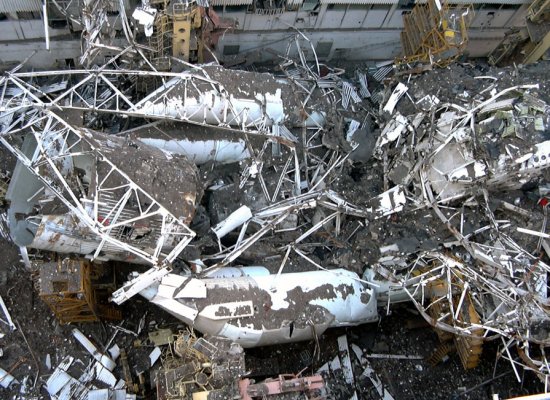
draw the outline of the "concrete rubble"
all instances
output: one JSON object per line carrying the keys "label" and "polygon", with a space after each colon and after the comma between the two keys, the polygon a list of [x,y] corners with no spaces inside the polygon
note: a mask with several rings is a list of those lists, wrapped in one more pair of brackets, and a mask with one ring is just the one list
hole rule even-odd
{"label": "concrete rubble", "polygon": [[[40,296],[58,316],[77,303],[92,314],[116,318],[99,299],[119,305],[125,321],[108,323],[109,340],[97,340],[73,327],[71,337],[87,351],[81,356],[61,352],[43,363],[42,385],[52,399],[136,399],[154,393],[158,399],[321,399],[400,398],[383,372],[374,367],[377,358],[414,364],[424,358],[413,351],[402,354],[366,351],[350,329],[383,320],[395,309],[408,306],[432,328],[441,342],[428,359],[436,366],[455,352],[466,370],[479,366],[485,347],[493,347],[493,358],[508,362],[511,373],[519,382],[537,377],[548,390],[550,371],[546,352],[550,343],[547,276],[550,271],[550,235],[547,231],[550,153],[550,89],[528,69],[482,71],[473,66],[453,64],[445,70],[414,74],[392,69],[358,67],[351,71],[306,60],[307,38],[298,32],[280,62],[268,72],[235,70],[214,64],[184,65],[180,71],[158,71],[135,63],[124,69],[111,62],[92,67],[100,50],[115,51],[105,42],[109,37],[106,2],[86,2],[90,9],[81,69],[54,71],[7,71],[0,79],[0,143],[16,160],[4,198],[8,206],[3,220],[31,275],[48,268],[50,285]],[[291,345],[302,341],[315,349],[302,370],[291,364],[274,373],[265,365],[253,373],[253,352],[258,346]],[[8,390],[39,390],[40,366],[26,376],[0,367],[0,385]],[[8,308],[0,295],[3,329],[23,336],[36,366],[38,362],[24,332],[17,328],[18,308]],[[150,37],[155,14],[146,2],[133,14]],[[172,315],[178,330],[152,328],[158,307]],[[145,364],[131,370],[128,359],[131,349],[140,349]],[[318,343],[335,328],[340,328],[331,353]],[[462,73],[461,84],[437,78]]]}

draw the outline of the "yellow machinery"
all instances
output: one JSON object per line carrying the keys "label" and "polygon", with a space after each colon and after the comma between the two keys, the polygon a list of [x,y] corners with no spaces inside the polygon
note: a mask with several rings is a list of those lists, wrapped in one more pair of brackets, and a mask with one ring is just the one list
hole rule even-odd
{"label": "yellow machinery", "polygon": [[[516,61],[526,64],[532,63],[540,59],[547,52],[550,47],[550,0],[534,0],[531,4],[527,11],[526,23],[526,27],[517,30],[506,35],[496,48],[489,54],[488,59],[489,64],[495,65],[510,57],[516,57]],[[520,49],[525,55],[517,59],[517,50]]]}
{"label": "yellow machinery", "polygon": [[186,62],[203,62],[200,56],[202,53],[202,41],[197,38],[201,35],[196,33],[201,27],[202,22],[201,15],[201,8],[194,1],[184,2],[174,2],[171,6],[169,0],[151,0],[151,5],[154,5],[159,11],[154,24],[154,32],[149,41],[149,47],[155,52],[152,60],[155,66],[159,70],[170,70],[171,64],[170,56],[175,57]]}
{"label": "yellow machinery", "polygon": [[112,274],[102,265],[93,265],[87,260],[64,259],[56,261],[46,262],[40,266],[39,272],[40,276],[40,297],[51,309],[60,323],[65,324],[75,322],[89,322],[104,319],[114,320],[121,319],[121,313],[111,305],[107,305],[108,297],[116,287]]}
{"label": "yellow machinery", "polygon": [[201,15],[200,8],[194,3],[175,3],[173,7],[173,32],[172,55],[187,62],[196,61],[191,59],[191,52],[198,54],[202,53],[199,49],[199,44],[196,35],[192,34],[194,29],[199,29],[201,26]]}
{"label": "yellow machinery", "polygon": [[424,3],[418,3],[411,12],[403,16],[404,24],[404,29],[401,33],[401,39],[403,50],[403,57],[396,60],[398,64],[419,62],[445,66],[462,54],[468,42],[468,28],[473,16],[473,8],[470,4],[450,8],[447,3],[436,0],[428,0]]}
{"label": "yellow machinery", "polygon": [[[456,351],[458,354],[464,369],[471,369],[476,367],[479,363],[483,348],[483,329],[472,330],[469,335],[461,336],[435,328],[437,334],[441,344],[432,355],[429,359],[430,364],[435,365],[442,361],[443,357],[449,353]],[[473,306],[468,294],[467,295],[460,311],[460,318],[474,324],[479,324],[480,320],[479,315]],[[435,305],[429,309],[429,313],[432,318],[437,319],[441,318],[441,316],[450,313],[446,303],[443,307],[441,303],[432,303]]]}

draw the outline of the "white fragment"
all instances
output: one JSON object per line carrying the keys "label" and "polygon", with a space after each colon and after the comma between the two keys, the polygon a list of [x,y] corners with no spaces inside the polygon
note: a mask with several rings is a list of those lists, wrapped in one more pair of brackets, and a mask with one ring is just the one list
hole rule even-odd
{"label": "white fragment", "polygon": [[344,378],[349,385],[354,385],[354,379],[351,361],[349,354],[349,350],[348,343],[346,335],[342,335],[337,338],[340,357],[342,364],[342,371],[344,375]]}
{"label": "white fragment", "polygon": [[116,361],[120,355],[120,349],[118,345],[116,344],[115,344],[110,348],[109,347],[108,351],[114,361]]}
{"label": "white fragment", "polygon": [[377,141],[376,146],[376,151],[380,153],[380,148],[386,144],[396,141],[406,129],[409,122],[408,122],[407,118],[402,115],[397,113],[394,119],[393,119],[386,125]]}
{"label": "white fragment", "polygon": [[360,122],[352,119],[349,124],[349,126],[346,135],[346,141],[352,145],[353,147],[356,143],[352,140],[353,136],[360,126]]}
{"label": "white fragment", "polygon": [[227,235],[228,233],[241,226],[246,222],[252,218],[252,214],[251,209],[247,206],[242,206],[236,210],[232,213],[224,220],[219,223],[214,227],[212,229],[216,236],[220,239]]}
{"label": "white fragment", "polygon": [[373,211],[376,213],[377,217],[381,217],[393,214],[402,211],[406,202],[406,198],[404,190],[401,186],[396,186],[383,193],[376,198],[379,202],[379,206]]}
{"label": "white fragment", "polygon": [[152,367],[157,361],[160,357],[161,355],[161,351],[159,347],[158,346],[154,348],[154,350],[149,354],[150,362],[150,366]]}
{"label": "white fragment", "polygon": [[132,17],[137,20],[139,24],[144,26],[145,35],[148,37],[152,36],[154,28],[154,21],[156,16],[157,10],[154,8],[147,6],[143,7],[138,7],[133,11]]}
{"label": "white fragment", "polygon": [[7,320],[7,323],[13,331],[17,329],[11,318],[11,317],[2,297],[1,295],[0,297],[0,306],[2,309],[5,315]]}
{"label": "white fragment", "polygon": [[402,96],[407,92],[408,88],[407,86],[400,82],[396,87],[392,93],[388,101],[383,109],[383,111],[387,112],[390,114],[394,113],[393,112],[395,107]]}
{"label": "white fragment", "polygon": [[382,382],[373,369],[368,360],[364,356],[362,350],[356,345],[352,343],[351,347],[356,356],[364,370],[358,379],[368,378],[370,380],[381,397],[382,400],[394,400],[393,396],[386,390]]}

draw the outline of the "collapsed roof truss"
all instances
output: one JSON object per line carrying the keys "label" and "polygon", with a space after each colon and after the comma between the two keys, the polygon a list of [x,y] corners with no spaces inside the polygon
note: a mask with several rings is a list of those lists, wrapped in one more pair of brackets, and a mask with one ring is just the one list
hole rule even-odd
{"label": "collapsed roof truss", "polygon": [[[252,119],[247,108],[239,107],[220,82],[210,79],[206,71],[196,66],[193,72],[176,73],[132,70],[70,70],[24,73],[8,73],[0,81],[0,102],[3,106],[2,110],[6,115],[23,107],[34,105],[47,108],[67,109],[115,114],[129,117],[156,118],[167,120],[184,121],[191,124],[216,126],[220,128],[234,127],[245,133],[271,135],[271,127],[268,123],[268,117],[265,113]],[[136,100],[125,90],[121,90],[116,84],[121,79],[135,83],[139,77],[156,78],[163,81],[159,95],[145,102]],[[191,113],[186,112],[188,104],[196,104],[196,99],[212,94],[223,100],[223,112],[219,115],[212,113],[207,114],[214,118],[215,122],[205,116],[208,111],[206,107],[199,108]],[[37,78],[47,78],[53,76],[62,76],[73,83],[65,90],[54,93],[50,87],[39,87],[35,82]],[[174,114],[166,111],[167,104],[177,97],[181,104],[180,111]],[[178,94],[173,93],[177,88]]]}
{"label": "collapsed roof truss", "polygon": [[[99,144],[89,132],[74,127],[49,108],[62,99],[42,101],[46,93],[12,75],[3,79],[2,102],[4,111],[0,142],[65,205],[88,230],[90,234],[95,234],[101,241],[94,254],[94,258],[100,256],[102,248],[108,243],[168,272],[170,264],[194,237],[194,232],[137,184],[102,152]],[[92,175],[88,184],[84,184],[74,168],[83,157],[89,157],[93,160]],[[17,136],[30,133],[36,141],[37,147],[31,156],[21,150],[22,141]],[[140,241],[124,233],[124,229],[131,230],[137,227],[144,229],[146,238]],[[163,252],[164,247],[171,247],[168,253]],[[6,93],[12,93],[12,98],[5,97]],[[103,77],[95,78],[105,82]],[[105,102],[96,104],[101,107]],[[88,76],[85,82],[92,78]]]}

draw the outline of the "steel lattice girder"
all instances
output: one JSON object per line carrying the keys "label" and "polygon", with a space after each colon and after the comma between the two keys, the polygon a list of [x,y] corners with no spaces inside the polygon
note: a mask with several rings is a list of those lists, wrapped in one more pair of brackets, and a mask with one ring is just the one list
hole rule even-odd
{"label": "steel lattice girder", "polygon": [[[155,267],[168,273],[170,264],[188,244],[195,235],[182,220],[176,217],[105,156],[90,133],[73,127],[59,116],[50,110],[32,109],[23,114],[25,121],[20,118],[21,124],[12,124],[1,132],[0,142],[17,157],[20,162],[50,190],[58,197],[61,201],[91,233],[97,235],[101,241],[95,252],[94,257],[99,255],[104,245],[108,243],[141,258]],[[87,191],[77,185],[78,177],[71,167],[75,159],[84,156],[93,157],[95,165],[91,182]],[[137,225],[149,227],[147,245],[138,245],[129,237],[121,237],[119,228]],[[32,156],[27,156],[9,136],[28,132],[33,135],[37,143],[37,147]]]}

